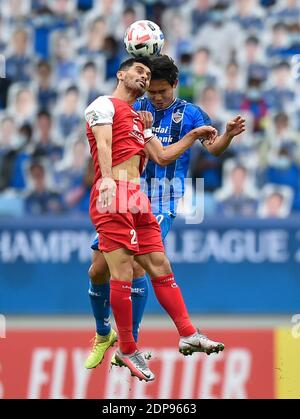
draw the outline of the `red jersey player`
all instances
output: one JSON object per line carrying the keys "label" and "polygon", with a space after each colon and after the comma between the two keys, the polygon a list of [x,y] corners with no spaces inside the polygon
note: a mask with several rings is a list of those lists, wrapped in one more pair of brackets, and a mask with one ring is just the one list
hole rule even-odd
{"label": "red jersey player", "polygon": [[99,236],[99,247],[105,258],[111,274],[110,289],[110,301],[117,327],[120,346],[115,355],[117,362],[129,368],[132,374],[142,380],[149,381],[154,380],[154,375],[149,368],[143,355],[138,349],[132,334],[132,316],[131,287],[134,258],[149,273],[157,299],[173,320],[179,333],[179,350],[185,354],[196,352],[217,352],[224,349],[224,344],[212,341],[198,332],[191,322],[179,288],[175,281],[170,264],[164,252],[159,225],[151,210],[149,200],[140,190],[140,175],[143,168],[146,152],[152,160],[159,162],[162,158],[171,156],[176,159],[199,138],[213,141],[217,134],[213,127],[205,126],[194,129],[178,142],[165,148],[161,144],[152,134],[148,113],[138,114],[131,106],[138,97],[142,96],[149,86],[151,75],[151,61],[145,58],[132,58],[122,63],[117,74],[118,84],[112,95],[98,97],[86,110],[87,134],[94,163],[95,175],[90,202],[90,216]]}

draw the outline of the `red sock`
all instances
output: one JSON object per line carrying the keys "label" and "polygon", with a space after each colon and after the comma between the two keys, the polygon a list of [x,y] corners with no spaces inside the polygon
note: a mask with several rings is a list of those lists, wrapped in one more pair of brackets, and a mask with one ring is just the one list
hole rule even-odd
{"label": "red sock", "polygon": [[164,308],[172,319],[176,326],[180,336],[189,336],[196,332],[196,328],[192,325],[179,287],[175,282],[173,274],[169,274],[154,278],[151,278],[152,283],[157,298],[162,307]]}
{"label": "red sock", "polygon": [[120,350],[125,354],[130,354],[136,351],[137,347],[133,337],[132,330],[132,313],[131,290],[131,282],[119,281],[111,278],[110,283],[110,302],[114,316],[118,331],[118,335]]}

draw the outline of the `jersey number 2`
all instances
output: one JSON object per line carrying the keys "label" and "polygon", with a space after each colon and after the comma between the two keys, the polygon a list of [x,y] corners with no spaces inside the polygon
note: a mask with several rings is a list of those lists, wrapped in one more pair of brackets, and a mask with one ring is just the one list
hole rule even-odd
{"label": "jersey number 2", "polygon": [[137,241],[136,232],[133,228],[130,232],[131,236],[132,236],[131,240],[131,244],[137,244]]}

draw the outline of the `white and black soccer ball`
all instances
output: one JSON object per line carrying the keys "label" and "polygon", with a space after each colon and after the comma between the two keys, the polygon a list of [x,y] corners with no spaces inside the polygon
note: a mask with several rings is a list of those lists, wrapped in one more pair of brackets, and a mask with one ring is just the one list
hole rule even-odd
{"label": "white and black soccer ball", "polygon": [[153,22],[148,20],[139,20],[130,25],[127,29],[125,33],[124,40],[125,47],[128,53],[134,57],[159,55],[163,46],[164,42],[164,36],[159,26]]}

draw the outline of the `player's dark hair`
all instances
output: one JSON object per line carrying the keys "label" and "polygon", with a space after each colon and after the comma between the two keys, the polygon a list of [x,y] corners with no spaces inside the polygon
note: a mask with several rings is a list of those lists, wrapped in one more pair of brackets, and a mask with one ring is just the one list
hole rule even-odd
{"label": "player's dark hair", "polygon": [[164,80],[166,81],[173,87],[178,78],[179,71],[178,68],[174,62],[173,59],[166,55],[159,55],[161,56],[156,56],[151,59],[153,68],[152,73],[151,80]]}
{"label": "player's dark hair", "polygon": [[151,60],[147,57],[136,57],[134,58],[130,58],[123,62],[121,64],[118,71],[122,71],[127,70],[131,67],[136,63],[139,63],[144,65],[150,69],[150,70],[152,74],[152,64]]}

